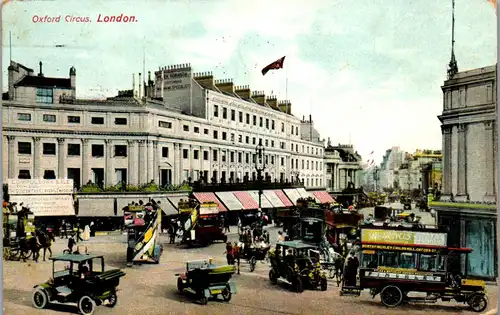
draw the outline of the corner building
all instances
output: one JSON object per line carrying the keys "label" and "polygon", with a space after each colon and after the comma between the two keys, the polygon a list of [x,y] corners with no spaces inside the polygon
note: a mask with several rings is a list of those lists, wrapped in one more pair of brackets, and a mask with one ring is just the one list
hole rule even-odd
{"label": "corner building", "polygon": [[281,101],[257,91],[252,92],[248,86],[235,87],[231,80],[215,80],[211,73],[193,73],[188,64],[163,67],[154,72],[154,80],[149,72],[144,84],[139,73],[137,86],[133,78],[133,89],[119,92],[118,96],[101,100],[86,100],[76,98],[76,69],[71,67],[68,78],[54,78],[43,76],[41,62],[39,72],[12,61],[9,67],[9,90],[3,94],[3,180],[10,178],[72,178],[77,188],[89,182],[108,187],[124,182],[130,185],[140,185],[153,181],[160,185],[178,185],[190,179],[194,181],[202,177],[207,181],[226,182],[256,178],[254,161],[256,145],[261,141],[265,149],[265,177],[284,182],[300,178],[308,188],[321,188],[325,185],[323,159],[324,149],[318,133],[310,123],[293,116],[291,102]]}

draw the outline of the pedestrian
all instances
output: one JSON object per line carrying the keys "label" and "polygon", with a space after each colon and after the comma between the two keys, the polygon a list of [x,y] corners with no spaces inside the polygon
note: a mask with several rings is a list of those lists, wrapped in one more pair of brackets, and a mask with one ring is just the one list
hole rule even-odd
{"label": "pedestrian", "polygon": [[169,239],[169,244],[175,244],[175,230],[173,222],[171,221],[168,227]]}
{"label": "pedestrian", "polygon": [[70,234],[68,241],[68,249],[70,254],[74,253],[73,252],[73,248],[76,244],[75,240],[74,239],[72,234]]}
{"label": "pedestrian", "polygon": [[232,242],[227,242],[226,246],[226,250],[225,255],[226,253],[227,264],[230,265],[234,265],[234,258],[233,251],[233,247],[231,243]]}
{"label": "pedestrian", "polygon": [[284,242],[285,240],[285,238],[282,231],[279,231],[278,234],[277,242],[280,243],[280,242]]}
{"label": "pedestrian", "polygon": [[62,220],[60,227],[60,235],[61,239],[65,238],[67,239],[68,237],[66,229],[66,225],[67,225],[65,221],[66,220]]}
{"label": "pedestrian", "polygon": [[74,230],[74,231],[76,235],[76,242],[80,241],[84,241],[83,240],[81,236],[82,229],[81,231],[79,224],[79,223],[76,223]]}
{"label": "pedestrian", "polygon": [[238,242],[234,242],[233,251],[232,250],[234,262],[236,263],[237,267],[237,273],[239,276],[240,272],[240,267],[241,251],[237,243]]}
{"label": "pedestrian", "polygon": [[223,219],[224,229],[224,233],[230,233],[230,229],[229,220],[225,219],[224,217]]}
{"label": "pedestrian", "polygon": [[94,221],[91,221],[90,226],[89,224],[90,232],[90,237],[94,237],[95,235],[95,226]]}

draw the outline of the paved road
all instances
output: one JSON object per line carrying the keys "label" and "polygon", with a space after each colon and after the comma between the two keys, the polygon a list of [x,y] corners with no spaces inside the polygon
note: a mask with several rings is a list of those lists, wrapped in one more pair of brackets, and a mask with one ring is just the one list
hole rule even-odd
{"label": "paved road", "polygon": [[[247,265],[243,263],[241,275],[234,275],[237,284],[238,292],[230,303],[212,302],[205,306],[198,305],[192,297],[177,293],[175,274],[184,271],[184,261],[212,257],[220,264],[224,263],[224,244],[217,243],[205,248],[184,249],[174,245],[165,244],[165,250],[160,265],[146,265],[127,268],[125,262],[125,236],[94,237],[91,242],[87,242],[90,252],[105,255],[107,268],[123,268],[127,274],[121,281],[118,294],[119,302],[113,310],[102,306],[98,310],[97,314],[140,314],[144,315],[185,314],[263,314],[351,314],[421,314],[425,312],[449,314],[472,314],[464,306],[451,303],[441,303],[430,305],[406,305],[396,309],[387,309],[381,306],[378,297],[372,299],[366,292],[360,297],[340,297],[338,288],[331,282],[327,292],[313,291],[306,291],[302,294],[291,293],[285,284],[271,285],[267,277],[269,268],[266,264],[258,263],[255,272],[250,273]],[[53,265],[49,262],[27,263],[8,261],[4,263],[4,300],[5,314],[11,315],[76,313],[76,308],[59,306],[46,310],[36,310],[31,305],[31,293],[33,286],[49,279]],[[492,308],[496,307],[497,288],[493,287],[489,289]],[[58,239],[54,245],[54,252],[61,252],[66,244]],[[277,229],[271,228],[271,235],[276,235]],[[236,239],[237,235],[233,234],[230,239]]]}

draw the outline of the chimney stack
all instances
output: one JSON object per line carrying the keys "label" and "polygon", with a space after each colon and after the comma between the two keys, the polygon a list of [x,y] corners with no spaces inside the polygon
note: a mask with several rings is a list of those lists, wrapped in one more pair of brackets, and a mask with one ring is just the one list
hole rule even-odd
{"label": "chimney stack", "polygon": [[266,102],[271,108],[275,109],[279,109],[278,106],[278,102],[276,96],[270,95],[272,96],[270,96],[266,98]]}
{"label": "chimney stack", "polygon": [[242,99],[246,100],[250,99],[251,95],[250,87],[247,85],[243,85],[245,86],[236,86],[235,89],[235,93]]}
{"label": "chimney stack", "polygon": [[215,86],[220,90],[224,92],[234,94],[234,84],[232,79],[224,79],[220,80],[215,80]]}
{"label": "chimney stack", "polygon": [[40,71],[38,75],[38,76],[43,77],[44,75],[43,74],[42,67],[42,63],[40,60],[39,65]]}
{"label": "chimney stack", "polygon": [[278,104],[279,109],[283,112],[291,115],[291,102],[289,100],[285,100],[283,101],[279,101]]}
{"label": "chimney stack", "polygon": [[133,82],[132,86],[133,96],[134,97],[136,96],[135,83],[135,73],[133,73]]}
{"label": "chimney stack", "polygon": [[309,123],[312,123],[312,115],[309,115]]}
{"label": "chimney stack", "polygon": [[138,75],[139,82],[138,89],[138,98],[141,98],[142,96],[141,90],[142,88],[142,83],[141,85],[142,81],[141,83],[142,74],[140,72]]}
{"label": "chimney stack", "polygon": [[251,97],[257,104],[261,105],[265,105],[266,101],[265,103],[266,97],[264,91],[253,91]]}
{"label": "chimney stack", "polygon": [[194,73],[193,76],[194,78],[200,85],[209,89],[214,89],[215,86],[214,81],[214,77],[212,73],[213,72],[202,72],[198,73]]}

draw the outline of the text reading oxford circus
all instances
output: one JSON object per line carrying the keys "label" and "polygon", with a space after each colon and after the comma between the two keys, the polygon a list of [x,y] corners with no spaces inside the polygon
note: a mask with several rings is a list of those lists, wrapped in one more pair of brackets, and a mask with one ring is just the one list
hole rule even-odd
{"label": "text reading oxford circus", "polygon": [[452,0],[433,3],[332,1],[244,3],[236,0],[211,2],[114,2],[89,8],[78,2],[10,1],[4,5],[3,61],[2,128],[4,314],[422,314],[496,314],[498,305],[496,233],[497,171],[496,59],[496,0]]}

